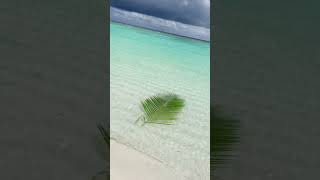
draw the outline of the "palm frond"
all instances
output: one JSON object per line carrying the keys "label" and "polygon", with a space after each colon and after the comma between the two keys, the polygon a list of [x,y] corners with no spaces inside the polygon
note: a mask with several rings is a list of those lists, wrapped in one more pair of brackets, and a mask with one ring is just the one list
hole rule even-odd
{"label": "palm frond", "polygon": [[178,96],[178,95],[170,93],[166,94],[158,94],[150,97],[141,102],[141,109],[143,113],[137,120],[138,121],[142,121],[144,125],[146,123],[167,124],[173,124],[174,122],[177,118],[177,116],[181,111],[185,104],[183,99]]}
{"label": "palm frond", "polygon": [[231,158],[232,158],[233,154],[232,155],[233,146],[239,142],[238,130],[239,128],[239,123],[237,120],[230,118],[221,112],[219,109],[211,107],[211,147],[210,149],[211,153],[211,171],[214,172],[217,168],[222,167],[225,162]]}
{"label": "palm frond", "polygon": [[[97,127],[101,135],[107,146],[107,152],[105,153],[109,154],[110,142],[110,137],[109,133],[106,129],[102,124],[98,124]],[[98,173],[91,178],[92,180],[103,179],[101,178],[108,180],[109,178],[108,174],[110,173],[109,171],[110,167],[109,169],[110,165],[108,161],[107,164],[106,170],[99,171]]]}
{"label": "palm frond", "polygon": [[103,125],[99,124],[98,123],[97,127],[99,130],[99,131],[107,145],[111,144],[110,143],[110,138],[109,134],[106,129],[105,129]]}

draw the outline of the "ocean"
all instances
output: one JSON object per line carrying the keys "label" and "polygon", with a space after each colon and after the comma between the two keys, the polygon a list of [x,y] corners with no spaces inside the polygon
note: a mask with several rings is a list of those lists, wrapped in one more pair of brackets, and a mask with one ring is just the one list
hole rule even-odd
{"label": "ocean", "polygon": [[[167,166],[176,170],[177,174],[181,175],[182,179],[191,179],[204,180],[209,179],[210,165],[210,68],[210,43],[149,30],[122,24],[111,22],[110,27],[110,50],[111,54],[110,63],[110,70],[111,124],[110,129],[111,133],[111,137],[117,141],[144,153],[157,159]],[[141,113],[139,106],[141,101],[153,95],[167,92],[176,93],[185,100],[186,105],[179,117],[178,121],[173,125],[162,125],[148,124],[144,126],[140,126],[134,123]]]}

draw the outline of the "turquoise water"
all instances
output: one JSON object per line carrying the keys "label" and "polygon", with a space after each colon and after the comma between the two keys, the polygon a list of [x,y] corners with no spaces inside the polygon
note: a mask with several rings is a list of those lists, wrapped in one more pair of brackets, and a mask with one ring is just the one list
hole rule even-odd
{"label": "turquoise water", "polygon": [[[181,179],[196,179],[201,180],[209,179],[209,162],[210,148],[209,150],[210,124],[209,120],[210,114],[210,44],[206,42],[171,35],[143,29],[121,24],[111,23],[111,41],[110,84],[111,90],[110,94],[111,98],[111,137],[118,141],[145,153],[159,160],[171,168],[176,169],[177,174],[181,175]],[[186,105],[176,124],[171,126],[156,125],[137,126],[134,122],[140,114],[139,105],[140,101],[152,95],[165,92],[173,92],[185,99]]]}

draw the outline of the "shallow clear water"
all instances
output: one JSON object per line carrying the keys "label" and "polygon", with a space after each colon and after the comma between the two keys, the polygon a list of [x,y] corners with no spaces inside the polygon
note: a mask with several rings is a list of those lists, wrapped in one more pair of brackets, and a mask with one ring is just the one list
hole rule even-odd
{"label": "shallow clear water", "polygon": [[[181,175],[182,179],[191,179],[204,180],[209,179],[209,161],[210,151],[209,147],[210,123],[209,119],[210,111],[210,44],[206,42],[189,39],[134,27],[115,23],[111,23],[110,27],[111,47],[110,77],[111,97],[111,137],[118,141],[145,153],[161,161],[166,165],[172,168],[176,169],[177,174]],[[139,105],[140,101],[152,95],[164,92],[173,92],[185,99],[186,105],[176,124],[171,126],[161,125],[151,125],[139,126],[134,123],[140,114]]]}

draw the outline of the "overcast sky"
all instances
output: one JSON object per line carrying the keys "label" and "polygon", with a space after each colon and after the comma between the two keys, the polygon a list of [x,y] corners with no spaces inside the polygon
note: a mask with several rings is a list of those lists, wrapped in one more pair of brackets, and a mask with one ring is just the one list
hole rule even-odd
{"label": "overcast sky", "polygon": [[176,21],[188,24],[205,27],[209,28],[210,24],[210,0],[111,0],[111,6],[112,6],[126,10],[133,11],[153,16],[157,17]]}

